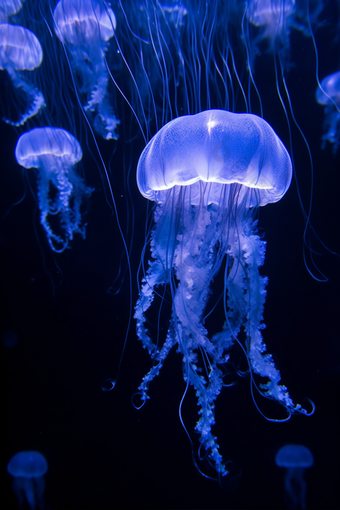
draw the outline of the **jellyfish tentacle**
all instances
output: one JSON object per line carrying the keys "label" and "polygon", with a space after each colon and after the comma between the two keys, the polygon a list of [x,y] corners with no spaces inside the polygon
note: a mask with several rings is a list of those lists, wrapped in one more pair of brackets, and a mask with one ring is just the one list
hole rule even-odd
{"label": "jellyfish tentacle", "polygon": [[268,378],[268,382],[259,384],[264,395],[277,401],[283,405],[291,412],[298,411],[306,415],[306,411],[298,404],[295,404],[291,398],[286,386],[280,384],[281,376],[279,371],[276,367],[271,354],[267,353],[261,330],[265,328],[263,321],[263,313],[266,296],[266,286],[269,278],[260,275],[259,268],[263,265],[266,248],[266,242],[262,240],[254,231],[247,235],[244,230],[241,236],[241,251],[244,262],[242,266],[244,271],[244,301],[246,322],[245,323],[245,328],[247,335],[246,346],[250,364],[252,371],[264,378]]}
{"label": "jellyfish tentacle", "polygon": [[60,209],[57,203],[51,203],[49,195],[50,179],[43,173],[38,173],[38,203],[40,211],[40,222],[44,229],[47,236],[47,239],[53,251],[55,251],[58,253],[64,251],[67,247],[68,243],[68,239],[63,240],[61,237],[54,233],[49,223],[48,218],[49,215],[54,215],[59,214]]}
{"label": "jellyfish tentacle", "polygon": [[6,118],[3,118],[3,121],[13,126],[17,127],[21,126],[29,119],[38,114],[40,110],[46,106],[45,100],[43,95],[41,91],[36,87],[31,84],[22,77],[9,65],[6,69],[10,77],[15,88],[22,90],[25,94],[27,98],[27,107],[24,113],[21,114],[18,121],[12,121]]}
{"label": "jellyfish tentacle", "polygon": [[119,139],[116,130],[120,122],[116,117],[109,99],[109,74],[105,57],[108,46],[108,41],[113,37],[116,26],[115,16],[111,8],[104,2],[96,0],[77,0],[72,3],[63,0],[59,0],[54,11],[55,33],[70,53],[70,70],[79,76],[79,88],[86,98],[83,108],[87,112],[91,112],[92,121],[96,132],[106,139]]}

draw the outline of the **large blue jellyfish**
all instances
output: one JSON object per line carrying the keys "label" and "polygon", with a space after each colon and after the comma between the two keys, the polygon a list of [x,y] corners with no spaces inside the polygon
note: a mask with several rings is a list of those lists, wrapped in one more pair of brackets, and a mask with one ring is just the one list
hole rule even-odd
{"label": "large blue jellyfish", "polygon": [[[289,187],[292,175],[291,160],[285,147],[272,129],[263,119],[251,114],[236,114],[220,110],[209,110],[195,115],[179,117],[166,125],[156,134],[143,151],[137,167],[137,184],[142,195],[155,202],[154,217],[155,225],[151,234],[150,247],[152,259],[143,280],[135,310],[137,334],[153,360],[153,366],[139,387],[142,403],[148,398],[148,385],[158,374],[171,348],[176,346],[183,357],[183,376],[187,384],[194,387],[200,408],[196,430],[200,435],[200,442],[219,474],[227,474],[216,438],[212,433],[215,400],[222,389],[224,371],[232,345],[246,335],[245,346],[251,377],[258,373],[264,379],[260,386],[262,395],[277,401],[287,409],[289,416],[293,411],[307,412],[292,401],[285,386],[279,384],[280,375],[271,356],[266,353],[261,331],[264,327],[262,316],[266,293],[267,278],[260,275],[259,268],[264,262],[266,242],[257,234],[256,208],[281,199]],[[147,313],[156,295],[164,297],[167,285],[172,299],[170,324],[163,345],[152,339],[146,325],[148,318]],[[214,278],[224,278],[224,291],[223,296],[225,319],[223,330],[211,336],[203,323],[214,307],[208,304]]]}
{"label": "large blue jellyfish", "polygon": [[70,55],[71,67],[76,79],[80,81],[80,92],[86,96],[86,103],[83,109],[91,115],[96,132],[106,139],[118,139],[116,132],[119,122],[113,113],[113,109],[110,103],[108,93],[109,75],[105,58],[105,53],[107,49],[109,40],[113,37],[116,26],[116,20],[113,12],[102,0],[60,0],[56,6],[53,14],[56,34],[66,47]]}
{"label": "large blue jellyfish", "polygon": [[7,471],[13,478],[13,487],[19,502],[20,508],[26,508],[27,503],[30,509],[39,509],[43,508],[43,499],[45,483],[44,478],[45,473],[47,472],[48,466],[46,459],[40,452],[34,451],[24,451],[16,454],[11,458],[7,466]]}
{"label": "large blue jellyfish", "polygon": [[299,509],[306,509],[306,483],[303,478],[305,470],[313,465],[314,461],[313,456],[309,449],[306,446],[293,444],[288,444],[279,449],[276,455],[276,463],[278,466],[286,469],[285,478],[285,489],[288,507],[288,508]]}
{"label": "large blue jellyfish", "polygon": [[322,148],[324,148],[327,141],[333,145],[333,152],[335,156],[340,144],[340,70],[325,77],[321,82],[321,87],[317,87],[316,96],[317,102],[325,106],[325,118],[323,127],[324,133],[322,137]]}
{"label": "large blue jellyfish", "polygon": [[23,125],[28,119],[36,115],[45,104],[44,97],[40,90],[23,77],[19,71],[31,71],[40,66],[43,56],[42,48],[36,36],[29,30],[21,26],[4,23],[0,25],[0,69],[6,70],[12,81],[15,88],[21,91],[26,95],[27,101],[27,107],[24,113],[21,114],[19,120],[15,122],[4,118],[5,122],[15,126]]}
{"label": "large blue jellyfish", "polygon": [[[83,179],[74,171],[73,166],[82,159],[82,151],[79,143],[70,133],[63,129],[48,127],[36,128],[23,134],[18,140],[15,151],[16,161],[25,168],[38,168],[38,201],[41,214],[41,223],[45,230],[49,244],[54,252],[63,252],[73,238],[73,233],[78,233],[85,237],[85,225],[82,225],[82,220],[80,208],[83,200],[90,195],[92,190],[86,186]],[[53,228],[49,223],[53,219]]]}

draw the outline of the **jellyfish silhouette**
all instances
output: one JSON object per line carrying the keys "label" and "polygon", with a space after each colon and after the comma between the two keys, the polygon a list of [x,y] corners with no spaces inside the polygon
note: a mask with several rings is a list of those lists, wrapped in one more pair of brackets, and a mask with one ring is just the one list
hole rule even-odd
{"label": "jellyfish silhouette", "polygon": [[53,14],[56,34],[69,51],[72,70],[80,82],[80,91],[86,95],[86,103],[83,109],[92,116],[95,130],[105,139],[118,139],[116,132],[119,122],[115,116],[109,101],[108,92],[109,76],[106,65],[105,56],[109,39],[113,37],[116,26],[116,20],[113,12],[102,0],[60,0],[56,6]]}
{"label": "jellyfish silhouette", "polygon": [[12,125],[17,126],[23,125],[28,119],[36,115],[45,104],[44,97],[41,91],[23,77],[19,71],[31,71],[40,66],[43,56],[42,48],[36,36],[29,30],[21,26],[4,23],[0,25],[0,70],[6,70],[12,81],[15,88],[21,91],[25,94],[27,101],[27,107],[25,112],[21,114],[19,120],[15,122],[7,119],[2,119],[6,122]]}
{"label": "jellyfish silhouette", "polygon": [[[83,227],[80,209],[83,199],[91,194],[91,188],[86,187],[82,178],[76,174],[73,166],[82,159],[82,151],[79,143],[68,131],[59,128],[46,127],[42,128],[36,128],[23,134],[18,140],[15,151],[16,161],[25,168],[38,168],[38,201],[41,214],[40,219],[46,233],[48,241],[53,251],[62,252],[67,248],[75,233],[80,233],[85,239],[85,224]],[[49,222],[52,217],[56,231],[51,226]]]}
{"label": "jellyfish silhouette", "polygon": [[[291,160],[283,144],[272,129],[263,119],[251,114],[236,114],[219,110],[210,110],[194,115],[177,118],[166,125],[156,134],[143,151],[137,167],[137,181],[139,190],[144,197],[155,202],[154,217],[155,225],[151,234],[150,247],[152,259],[143,280],[135,310],[138,337],[153,360],[153,366],[138,388],[142,405],[148,397],[148,385],[158,374],[171,348],[176,345],[183,358],[183,374],[186,384],[194,387],[200,408],[196,430],[200,435],[200,451],[205,452],[219,474],[227,473],[216,438],[212,433],[215,400],[223,386],[223,377],[231,346],[246,334],[245,348],[252,380],[255,373],[262,377],[261,391],[266,397],[276,400],[286,408],[289,416],[295,410],[307,414],[299,405],[294,405],[285,386],[279,384],[280,375],[271,356],[266,354],[261,332],[264,327],[262,316],[265,299],[267,278],[259,275],[259,268],[264,262],[266,242],[257,234],[256,219],[257,208],[281,199],[289,187],[292,175]],[[156,296],[165,296],[169,290],[172,303],[169,327],[163,344],[159,346],[161,333],[157,331],[157,340],[153,340],[148,329],[152,323],[147,314]],[[209,305],[210,287],[216,277],[224,278],[224,291],[223,296],[225,320],[222,330],[211,335],[205,325],[205,317],[214,313],[214,304]]]}
{"label": "jellyfish silhouette", "polygon": [[8,17],[13,15],[20,11],[22,7],[23,0],[2,0],[1,4],[0,5],[0,23],[3,23],[8,21]]}
{"label": "jellyfish silhouette", "polygon": [[267,46],[267,50],[273,53],[279,53],[282,62],[287,62],[289,54],[289,45],[290,25],[293,21],[292,15],[295,9],[295,0],[289,0],[285,1],[279,0],[249,0],[247,3],[246,16],[250,23],[257,28],[257,34],[252,38],[251,42],[248,46],[249,54],[252,60],[260,51],[259,46],[264,42]]}
{"label": "jellyfish silhouette", "polygon": [[317,102],[325,106],[325,118],[323,127],[324,133],[322,137],[322,148],[325,148],[326,142],[333,144],[333,152],[335,156],[340,144],[340,70],[325,77],[321,82],[321,88],[317,87],[316,96]]}
{"label": "jellyfish silhouette", "polygon": [[43,509],[43,499],[45,483],[44,478],[45,473],[47,472],[48,466],[46,459],[42,454],[36,451],[24,451],[16,454],[11,458],[7,466],[7,471],[13,478],[13,488],[18,499],[20,508],[26,508],[28,503],[30,509]]}
{"label": "jellyfish silhouette", "polygon": [[313,465],[314,461],[313,456],[309,449],[305,446],[292,444],[288,444],[279,449],[276,455],[276,463],[278,466],[286,469],[285,476],[285,489],[287,501],[287,507],[295,509],[306,509],[306,483],[303,478],[305,470]]}

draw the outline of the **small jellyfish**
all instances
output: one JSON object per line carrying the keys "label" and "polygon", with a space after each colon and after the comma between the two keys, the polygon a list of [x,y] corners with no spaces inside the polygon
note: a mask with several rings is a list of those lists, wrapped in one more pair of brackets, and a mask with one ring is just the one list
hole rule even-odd
{"label": "small jellyfish", "polygon": [[92,116],[94,129],[105,139],[118,139],[116,132],[119,122],[115,116],[109,101],[108,92],[109,76],[106,65],[105,54],[108,46],[107,42],[113,37],[116,26],[116,21],[113,11],[103,2],[99,0],[60,0],[56,6],[53,14],[56,34],[70,53],[70,62],[73,73],[80,81],[80,92],[86,96],[87,101],[83,109]]}
{"label": "small jellyfish", "polygon": [[252,61],[256,54],[260,53],[259,47],[264,40],[268,46],[268,49],[272,54],[279,53],[282,60],[287,62],[289,54],[289,42],[291,19],[290,19],[295,9],[295,0],[289,0],[282,2],[282,0],[249,0],[247,5],[246,14],[247,19],[253,26],[258,27],[257,34],[252,40],[251,47],[248,44],[248,50]]}
{"label": "small jellyfish", "polygon": [[[79,142],[66,130],[58,128],[46,127],[42,128],[36,128],[23,134],[18,140],[15,151],[16,161],[25,168],[38,168],[38,201],[41,214],[41,223],[45,230],[50,245],[53,251],[62,252],[67,248],[75,233],[80,233],[85,239],[85,225],[82,226],[82,221],[80,209],[83,199],[91,194],[92,190],[86,186],[83,179],[74,171],[73,166],[82,159],[82,152]],[[49,224],[53,218],[54,228]]]}
{"label": "small jellyfish", "polygon": [[335,156],[340,144],[340,71],[338,71],[325,77],[321,82],[321,87],[318,87],[316,93],[316,99],[318,103],[325,106],[325,118],[323,126],[324,134],[322,137],[322,148],[324,148],[327,141],[333,145],[333,152]]}
{"label": "small jellyfish", "polygon": [[40,66],[43,56],[43,52],[38,39],[31,31],[21,26],[4,23],[0,25],[0,70],[6,70],[11,79],[13,84],[16,89],[21,91],[26,95],[27,101],[27,106],[25,112],[20,115],[19,120],[15,122],[7,119],[2,119],[6,122],[14,126],[21,126],[30,118],[36,115],[45,104],[44,96],[40,90],[22,76],[18,71],[31,71]]}
{"label": "small jellyfish", "polygon": [[313,456],[309,449],[302,445],[288,444],[279,449],[276,455],[276,464],[280,467],[286,468],[285,477],[285,489],[288,508],[299,509],[306,509],[306,483],[303,478],[305,469],[312,466],[314,462]]}
{"label": "small jellyfish", "polygon": [[48,466],[46,459],[42,454],[36,451],[24,451],[16,454],[11,458],[7,466],[7,471],[13,478],[13,488],[18,499],[20,508],[26,508],[28,503],[30,509],[43,509],[43,499],[45,483],[44,478],[45,473],[47,472]]}

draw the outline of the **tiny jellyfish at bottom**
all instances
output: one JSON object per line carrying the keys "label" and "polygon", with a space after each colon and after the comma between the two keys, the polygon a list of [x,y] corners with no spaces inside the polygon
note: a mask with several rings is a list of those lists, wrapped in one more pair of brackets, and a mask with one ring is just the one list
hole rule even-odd
{"label": "tiny jellyfish at bottom", "polygon": [[[25,168],[38,168],[38,201],[40,212],[40,221],[46,233],[49,244],[53,251],[60,253],[66,249],[73,238],[74,233],[79,233],[85,238],[85,225],[82,225],[81,207],[83,200],[91,194],[92,189],[86,186],[82,177],[78,175],[72,167],[82,159],[82,150],[78,141],[67,131],[60,128],[45,127],[41,128],[35,128],[25,133],[19,138],[15,150],[15,156],[18,163]],[[53,226],[49,225],[53,219]]]}
{"label": "tiny jellyfish at bottom", "polygon": [[27,508],[27,503],[30,509],[42,509],[44,505],[43,497],[44,495],[45,483],[44,476],[47,471],[48,467],[46,459],[40,452],[34,451],[24,451],[16,454],[11,458],[7,466],[7,471],[13,478],[13,488],[18,500],[20,508]]}
{"label": "tiny jellyfish at bottom", "polygon": [[321,87],[318,87],[316,93],[316,99],[318,103],[325,106],[324,115],[325,113],[325,119],[323,125],[324,134],[322,137],[322,148],[325,148],[327,141],[333,145],[333,154],[335,155],[340,144],[340,71],[338,71],[325,77],[321,82]]}
{"label": "tiny jellyfish at bottom", "polygon": [[278,451],[275,459],[277,466],[285,468],[285,489],[287,504],[287,508],[300,509],[306,509],[306,483],[303,477],[305,470],[313,465],[314,463],[313,455],[306,446],[293,444],[287,444]]}
{"label": "tiny jellyfish at bottom", "polygon": [[43,56],[43,52],[38,39],[31,31],[21,26],[4,23],[0,25],[0,70],[6,70],[15,88],[25,94],[27,103],[25,112],[21,114],[17,122],[4,118],[5,122],[14,126],[21,126],[30,118],[36,115],[45,105],[45,101],[42,92],[23,76],[22,72],[27,71],[32,71],[40,66]]}

